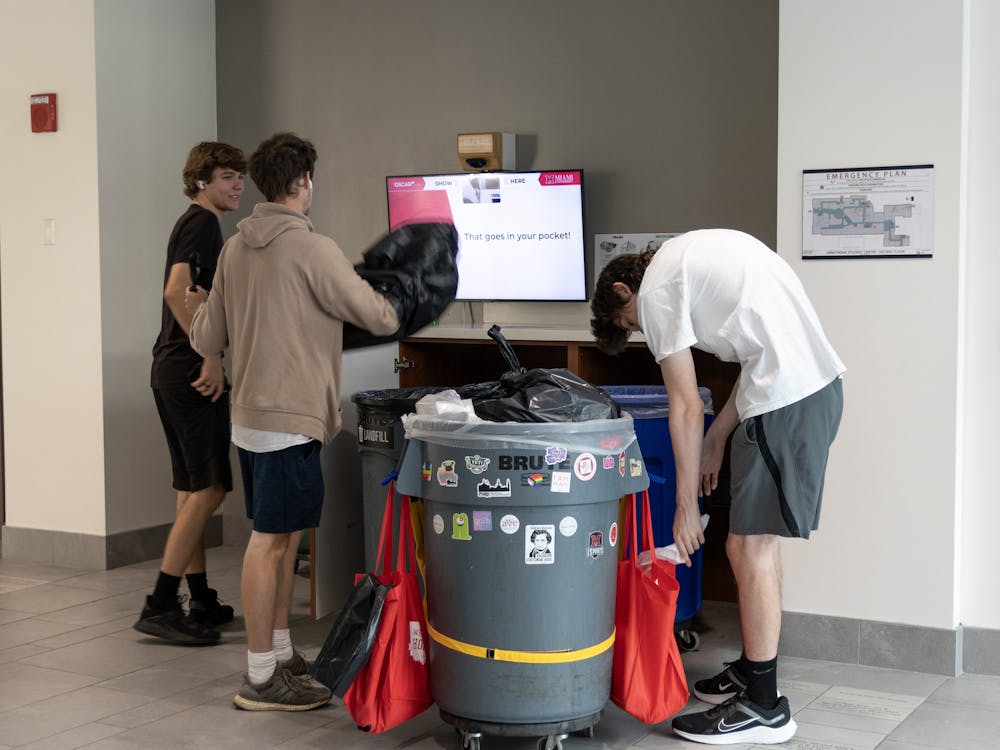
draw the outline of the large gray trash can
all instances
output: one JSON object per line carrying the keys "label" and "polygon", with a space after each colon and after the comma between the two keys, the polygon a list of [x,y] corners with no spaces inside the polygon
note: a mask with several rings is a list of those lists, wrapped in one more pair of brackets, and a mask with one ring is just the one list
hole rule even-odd
{"label": "large gray trash can", "polygon": [[397,466],[404,444],[404,431],[400,419],[403,414],[413,412],[417,400],[429,394],[439,392],[441,387],[417,387],[406,389],[371,390],[354,393],[351,397],[357,408],[358,447],[361,460],[364,534],[365,570],[374,570],[387,490],[381,483]]}
{"label": "large gray trash can", "polygon": [[647,488],[649,482],[635,437],[631,417],[570,423],[455,422],[416,415],[404,417],[407,438],[396,487],[403,493],[424,499],[423,537],[432,695],[444,718],[464,730],[513,735],[551,734],[580,730],[596,724],[610,695],[619,527],[619,500],[623,495]]}

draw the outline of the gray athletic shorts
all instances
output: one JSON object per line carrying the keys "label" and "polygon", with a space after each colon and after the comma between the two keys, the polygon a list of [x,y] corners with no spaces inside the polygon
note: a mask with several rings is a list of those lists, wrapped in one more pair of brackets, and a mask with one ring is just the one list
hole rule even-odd
{"label": "gray athletic shorts", "polygon": [[731,444],[731,493],[730,532],[743,535],[771,534],[786,537],[807,538],[818,526],[829,448],[838,432],[843,406],[842,380],[837,378],[819,391],[788,406],[744,420],[735,430]]}

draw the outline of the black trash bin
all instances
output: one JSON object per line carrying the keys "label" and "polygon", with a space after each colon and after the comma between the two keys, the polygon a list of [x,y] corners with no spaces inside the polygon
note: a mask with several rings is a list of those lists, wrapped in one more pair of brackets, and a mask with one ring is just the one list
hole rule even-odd
{"label": "black trash bin", "polygon": [[416,402],[427,395],[439,392],[443,388],[426,386],[417,388],[360,391],[352,395],[352,401],[357,405],[358,449],[361,457],[364,525],[365,570],[374,570],[378,543],[387,490],[383,482],[396,467],[403,448],[404,436],[401,415],[414,412]]}

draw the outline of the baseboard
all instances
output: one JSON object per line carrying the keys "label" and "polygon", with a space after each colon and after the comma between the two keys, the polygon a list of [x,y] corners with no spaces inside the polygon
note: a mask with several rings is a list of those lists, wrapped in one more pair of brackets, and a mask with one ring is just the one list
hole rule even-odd
{"label": "baseboard", "polygon": [[[172,523],[102,536],[69,532],[6,526],[2,527],[3,558],[90,570],[110,569],[161,557]],[[210,520],[205,533],[206,546],[211,547],[221,545],[223,537],[223,518],[216,514]]]}
{"label": "baseboard", "polygon": [[[779,650],[782,655],[953,676],[970,671],[963,643],[966,637],[961,625],[953,630],[792,612],[784,612]],[[989,660],[1000,667],[1000,659],[992,654],[979,660],[984,667]],[[993,640],[989,642],[995,649],[1000,640]],[[982,672],[979,667],[976,672],[988,674],[1000,674],[1000,672]]]}

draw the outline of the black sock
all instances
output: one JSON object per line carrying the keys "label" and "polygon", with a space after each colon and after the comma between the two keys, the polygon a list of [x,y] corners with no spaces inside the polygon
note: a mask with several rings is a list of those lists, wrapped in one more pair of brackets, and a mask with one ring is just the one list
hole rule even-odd
{"label": "black sock", "polygon": [[185,576],[187,581],[190,593],[192,599],[200,601],[204,601],[209,598],[207,580],[207,573],[202,572],[200,573],[189,573]]}
{"label": "black sock", "polygon": [[177,576],[173,576],[160,571],[152,596],[154,606],[159,609],[171,609],[178,605],[178,594],[181,578]]}
{"label": "black sock", "polygon": [[741,659],[741,669],[747,680],[747,697],[753,702],[767,709],[773,709],[778,703],[777,685],[777,657],[768,661],[758,662],[747,660],[745,654]]}

